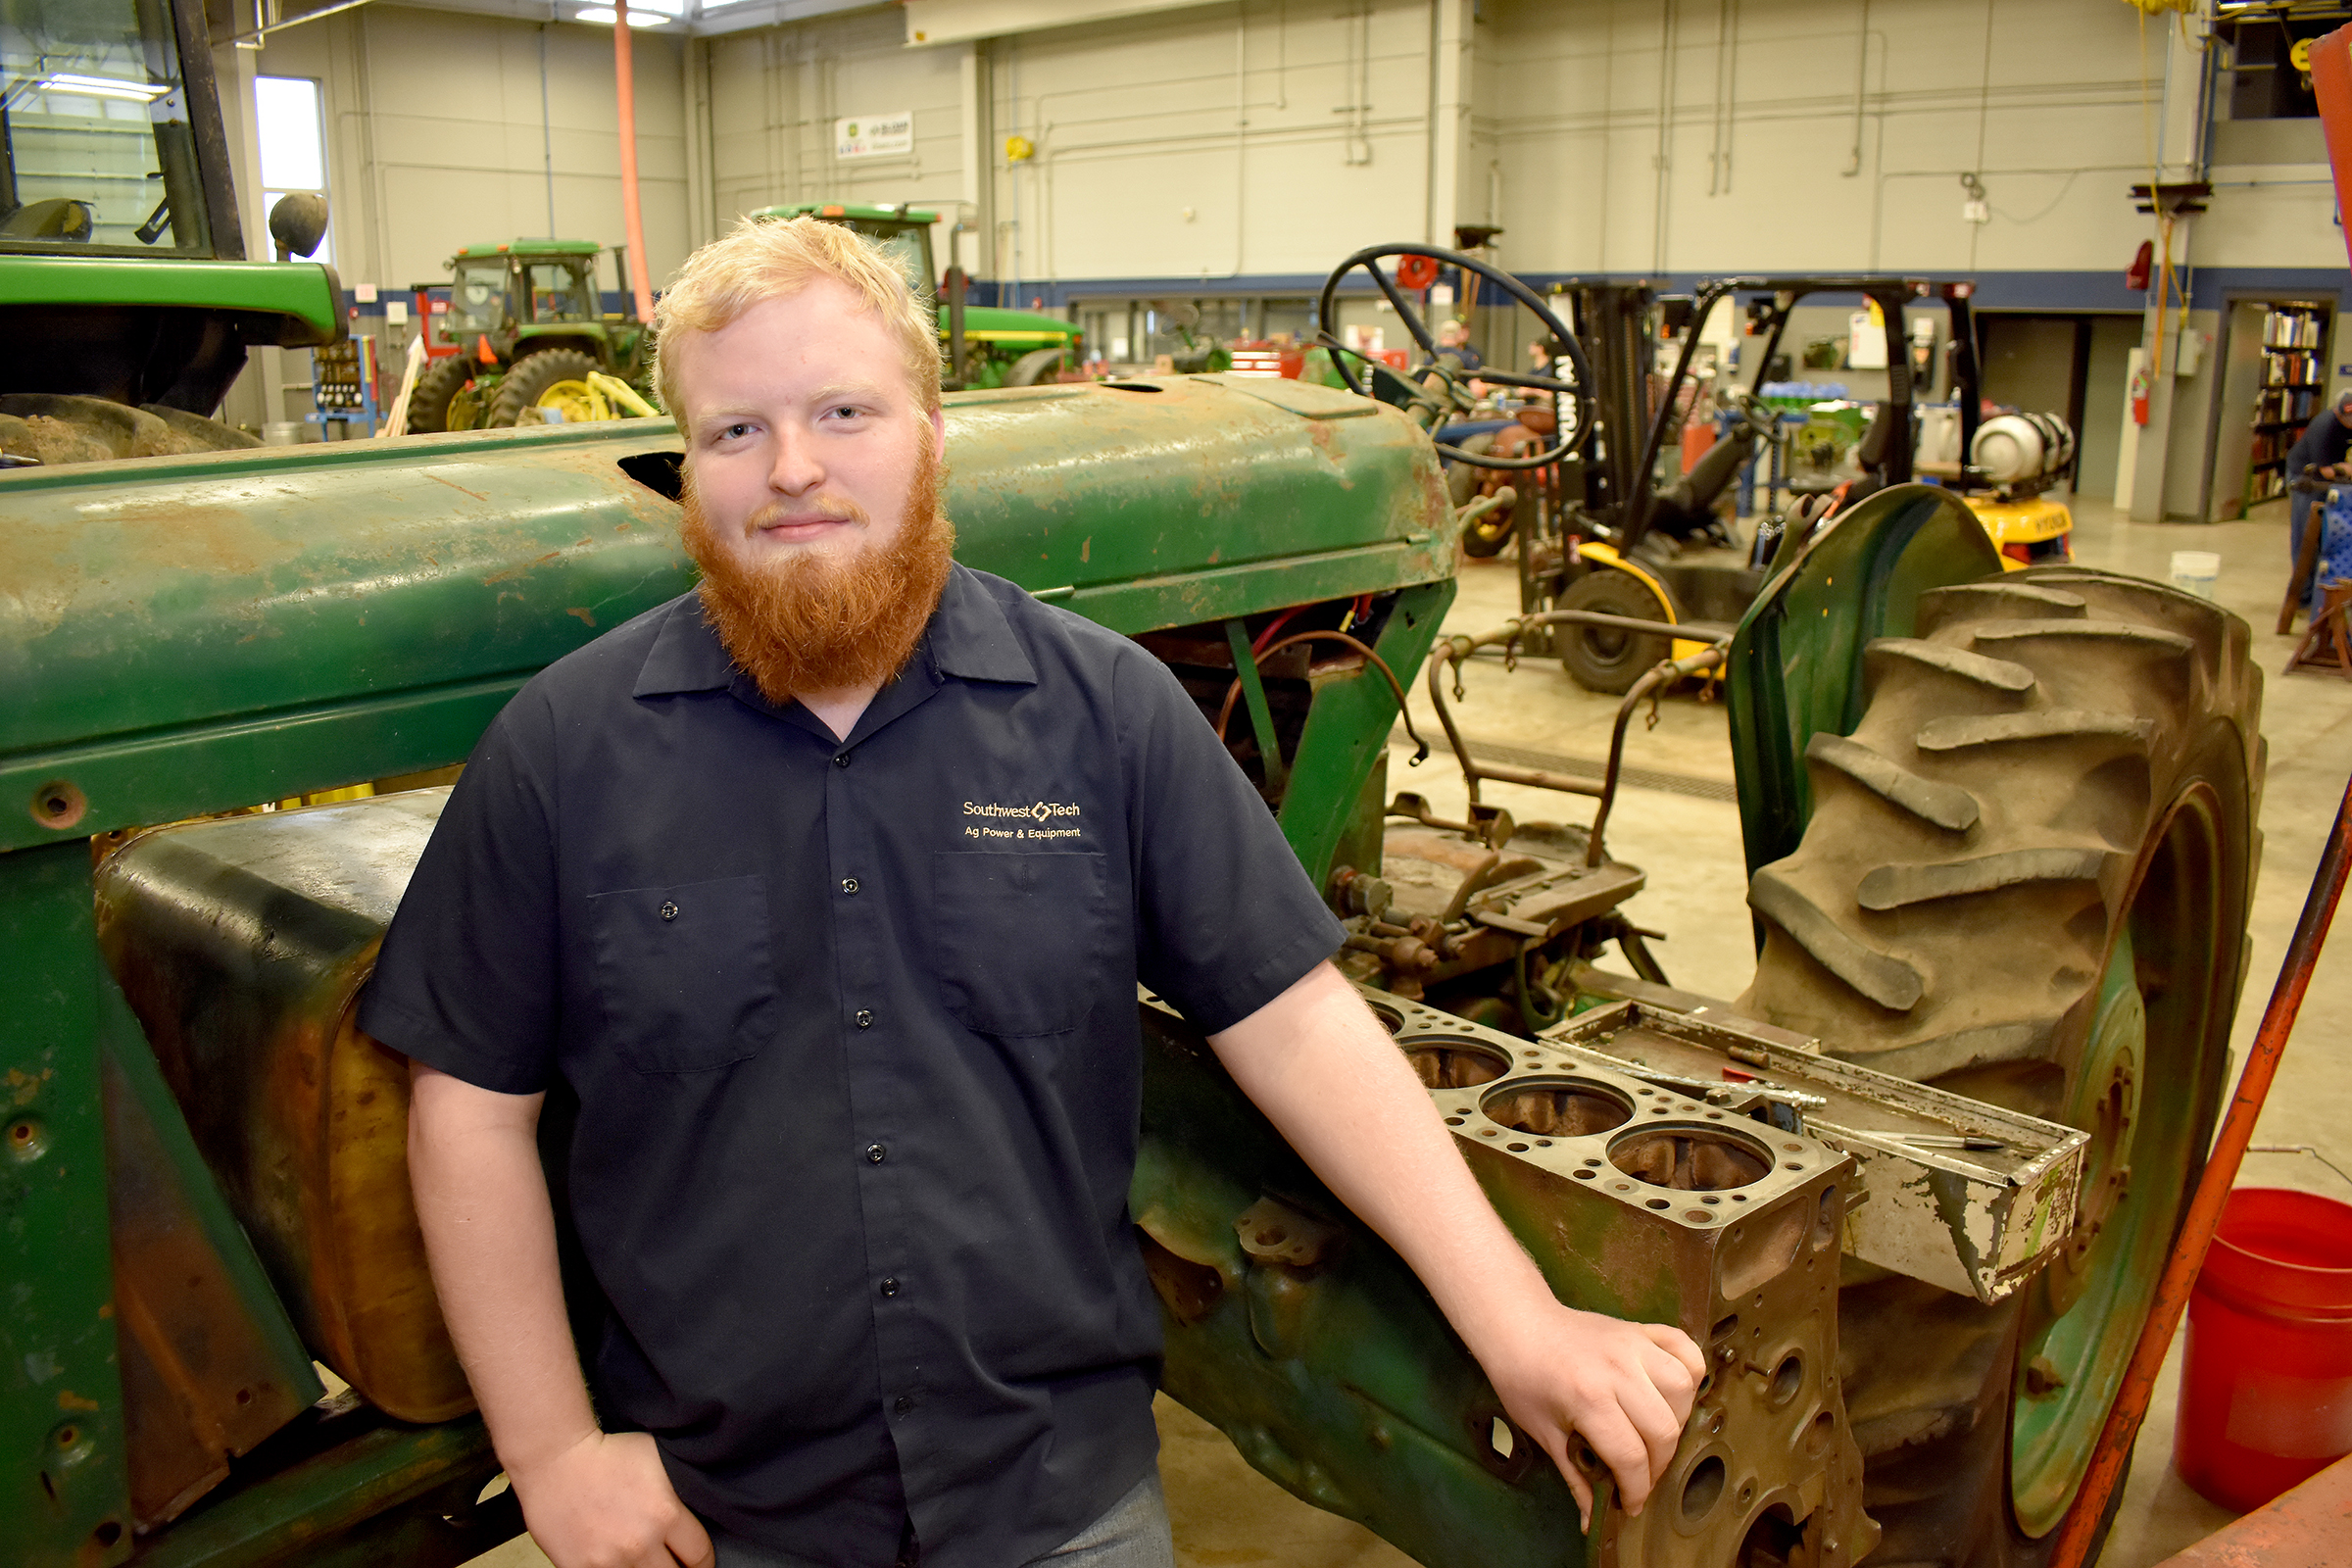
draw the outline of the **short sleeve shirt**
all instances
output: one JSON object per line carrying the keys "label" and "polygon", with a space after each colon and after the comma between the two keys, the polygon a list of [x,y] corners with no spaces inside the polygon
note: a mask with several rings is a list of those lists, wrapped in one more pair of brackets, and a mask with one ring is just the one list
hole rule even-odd
{"label": "short sleeve shirt", "polygon": [[958,564],[911,661],[841,741],[799,705],[772,706],[731,662],[690,592],[543,670],[492,723],[454,792],[387,936],[360,1021],[385,1044],[486,1090],[575,1094],[579,1117],[560,1175],[606,1311],[601,1336],[581,1348],[604,1424],[652,1432],[683,1501],[731,1532],[811,1564],[890,1564],[910,1518],[928,1566],[1001,1568],[1049,1552],[1109,1507],[1152,1466],[1159,1319],[1126,1213],[1140,1120],[1139,982],[1213,1032],[1247,1017],[1333,953],[1344,936],[1252,790],[1171,673],[1136,644]]}

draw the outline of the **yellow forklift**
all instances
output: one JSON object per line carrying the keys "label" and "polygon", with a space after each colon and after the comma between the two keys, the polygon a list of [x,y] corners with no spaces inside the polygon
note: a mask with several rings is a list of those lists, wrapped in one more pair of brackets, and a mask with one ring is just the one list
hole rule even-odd
{"label": "yellow forklift", "polygon": [[[1814,531],[1876,490],[1921,478],[1952,490],[1978,518],[2010,569],[2070,562],[2071,514],[2044,493],[2071,471],[2075,441],[2063,421],[2043,415],[1983,416],[1969,282],[1851,276],[1723,279],[1704,284],[1695,297],[1665,295],[1654,281],[1571,281],[1557,285],[1591,359],[1592,434],[1579,456],[1537,476],[1537,506],[1519,509],[1522,612],[1572,610],[1689,628],[1688,639],[1597,623],[1545,628],[1570,676],[1595,692],[1621,693],[1660,660],[1684,657],[1727,636],[1764,586]],[[1888,357],[1888,390],[1852,450],[1858,472],[1760,522],[1743,547],[1715,514],[1714,505],[1751,456],[1776,437],[1782,412],[1759,395],[1798,302],[1822,294],[1862,296],[1878,308],[1890,339],[1904,340],[1905,311],[1939,302],[1949,314],[1954,404],[1915,404],[1912,361],[1899,350]],[[1700,328],[1717,306],[1745,302],[1751,381],[1720,399],[1739,418],[1690,470],[1665,486],[1652,477],[1693,373]],[[1661,385],[1652,373],[1661,334],[1682,344],[1674,369]]]}

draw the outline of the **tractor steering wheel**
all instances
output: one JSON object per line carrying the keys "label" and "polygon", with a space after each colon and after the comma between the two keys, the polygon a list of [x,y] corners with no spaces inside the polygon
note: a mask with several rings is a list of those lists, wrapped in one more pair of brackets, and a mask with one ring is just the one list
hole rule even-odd
{"label": "tractor steering wheel", "polygon": [[1748,391],[1737,391],[1727,400],[1759,441],[1770,442],[1778,434],[1779,410]]}
{"label": "tractor steering wheel", "polygon": [[1546,450],[1527,457],[1505,458],[1439,443],[1436,450],[1447,459],[1485,469],[1531,470],[1556,464],[1587,443],[1594,426],[1592,371],[1578,338],[1526,284],[1499,269],[1457,252],[1424,244],[1395,244],[1369,247],[1350,256],[1327,276],[1318,302],[1318,340],[1350,392],[1376,398],[1370,368],[1359,376],[1349,361],[1367,357],[1345,346],[1336,335],[1335,304],[1339,285],[1354,269],[1366,270],[1431,364],[1417,373],[1433,374],[1450,390],[1456,374],[1438,362],[1439,351],[1423,318],[1377,263],[1392,256],[1400,258],[1400,274],[1420,261],[1432,270],[1439,265],[1457,267],[1496,284],[1536,317],[1550,337],[1563,345],[1574,373],[1570,380],[1488,368],[1475,372],[1477,380],[1540,391],[1568,401],[1573,416],[1558,419],[1559,443]]}

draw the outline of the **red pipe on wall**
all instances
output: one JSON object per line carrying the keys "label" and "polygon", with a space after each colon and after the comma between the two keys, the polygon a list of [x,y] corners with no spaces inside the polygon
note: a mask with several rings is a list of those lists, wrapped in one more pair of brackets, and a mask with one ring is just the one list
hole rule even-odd
{"label": "red pipe on wall", "polygon": [[624,230],[632,275],[630,281],[638,320],[651,322],[653,311],[641,209],[634,117],[634,85],[627,0],[614,0],[614,18],[617,120]]}

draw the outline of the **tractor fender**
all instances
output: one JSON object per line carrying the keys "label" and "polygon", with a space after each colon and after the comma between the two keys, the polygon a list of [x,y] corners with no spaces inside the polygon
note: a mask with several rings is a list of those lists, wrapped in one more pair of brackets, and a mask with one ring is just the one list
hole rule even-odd
{"label": "tractor fender", "polygon": [[1999,573],[2003,561],[1973,512],[1950,490],[1908,482],[1887,487],[1834,514],[1806,540],[1793,561],[1768,581],[1741,620],[1727,663],[1726,686],[1746,860],[1750,871],[1794,853],[1813,807],[1805,755],[1815,733],[1848,736],[1860,722],[1866,691],[1864,657],[1874,639],[1912,637],[1918,599],[1932,590]]}

